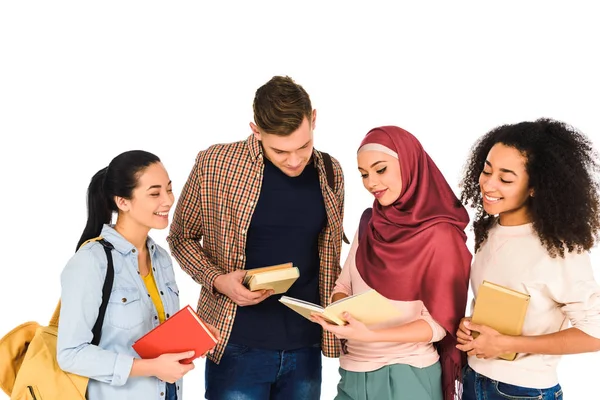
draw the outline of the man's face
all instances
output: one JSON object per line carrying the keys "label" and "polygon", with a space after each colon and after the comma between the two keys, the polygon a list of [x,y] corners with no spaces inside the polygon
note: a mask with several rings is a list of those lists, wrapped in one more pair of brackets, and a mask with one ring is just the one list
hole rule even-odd
{"label": "man's face", "polygon": [[311,158],[313,150],[313,131],[316,119],[316,110],[313,110],[312,121],[305,117],[298,129],[287,136],[281,136],[262,132],[255,124],[250,123],[251,128],[257,140],[261,142],[265,157],[284,173],[291,177],[295,177],[301,174]]}

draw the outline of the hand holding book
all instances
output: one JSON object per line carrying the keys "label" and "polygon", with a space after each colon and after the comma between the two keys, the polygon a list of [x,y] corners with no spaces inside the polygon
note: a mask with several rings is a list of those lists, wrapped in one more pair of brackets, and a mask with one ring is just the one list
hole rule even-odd
{"label": "hand holding book", "polygon": [[[467,352],[467,355],[485,359],[498,358],[512,351],[507,347],[508,342],[506,336],[487,326],[472,323],[469,318],[462,321],[459,327],[460,334],[459,345],[456,346],[459,350]],[[476,341],[472,336],[473,332],[479,332]]]}
{"label": "hand holding book", "polygon": [[229,298],[239,306],[249,306],[257,304],[263,301],[271,295],[274,292],[270,290],[261,290],[253,292],[248,289],[243,283],[246,276],[247,271],[243,270],[237,270],[226,274],[220,275],[215,279],[213,284],[216,290]]}

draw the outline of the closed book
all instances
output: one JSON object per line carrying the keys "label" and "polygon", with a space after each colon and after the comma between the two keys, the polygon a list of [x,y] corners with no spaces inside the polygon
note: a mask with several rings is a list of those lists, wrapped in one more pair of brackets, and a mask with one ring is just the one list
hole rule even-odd
{"label": "closed book", "polygon": [[180,362],[185,364],[190,363],[195,359],[203,355],[217,344],[218,340],[214,336],[192,308],[191,306],[187,305],[162,323],[136,341],[132,347],[142,359],[151,359],[167,353],[180,353],[193,350],[195,352],[193,357],[182,360]]}
{"label": "closed book", "polygon": [[299,299],[283,296],[278,300],[283,304],[310,320],[312,312],[320,315],[326,320],[331,323],[344,326],[347,322],[342,316],[344,312],[348,312],[355,319],[367,325],[371,325],[386,322],[401,317],[401,313],[392,302],[373,289],[361,293],[346,297],[336,301],[325,307]]}
{"label": "closed book", "polygon": [[[521,335],[526,313],[530,300],[530,295],[487,281],[483,281],[479,289],[475,303],[472,318],[473,323],[487,326],[505,335],[517,336]],[[511,362],[516,358],[516,353],[509,353],[498,357]],[[472,335],[474,338],[478,336],[478,332],[473,331]]]}
{"label": "closed book", "polygon": [[290,263],[276,265],[253,269],[248,270],[244,279],[244,283],[250,291],[267,290],[273,290],[275,294],[281,294],[286,292],[299,277],[299,269]]}

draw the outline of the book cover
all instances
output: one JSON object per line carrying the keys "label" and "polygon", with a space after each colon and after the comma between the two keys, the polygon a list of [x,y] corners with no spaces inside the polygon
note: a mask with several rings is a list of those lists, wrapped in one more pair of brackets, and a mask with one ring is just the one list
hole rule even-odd
{"label": "book cover", "polygon": [[273,290],[275,294],[285,293],[299,277],[299,269],[291,263],[277,265],[248,270],[244,279],[244,283],[250,291],[265,290]]}
{"label": "book cover", "polygon": [[368,290],[368,291],[343,298],[331,304],[324,308],[319,305],[286,296],[282,296],[279,301],[309,320],[311,313],[320,314],[323,318],[332,323],[339,325],[344,325],[348,322],[341,316],[346,311],[356,319],[367,325],[371,325],[386,322],[401,317],[401,313],[392,302],[373,289]]}
{"label": "book cover", "polygon": [[[479,289],[475,303],[472,318],[472,322],[476,324],[486,325],[505,335],[517,336],[521,334],[530,298],[528,294],[522,293],[488,281],[483,281]],[[516,358],[516,353],[510,353],[499,356],[504,360],[511,361]],[[472,335],[474,338],[478,336],[478,332],[473,331]]]}
{"label": "book cover", "polygon": [[166,353],[178,353],[193,350],[195,353],[193,357],[181,361],[181,363],[189,363],[201,356],[214,347],[218,341],[198,316],[191,306],[187,305],[167,319],[161,324],[143,336],[134,343],[132,347],[142,359],[152,359]]}

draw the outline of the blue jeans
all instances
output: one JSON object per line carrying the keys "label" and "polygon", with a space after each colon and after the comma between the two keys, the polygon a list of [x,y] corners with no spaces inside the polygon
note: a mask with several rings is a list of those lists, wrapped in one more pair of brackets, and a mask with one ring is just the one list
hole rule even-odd
{"label": "blue jeans", "polygon": [[508,399],[513,400],[563,400],[563,394],[560,385],[555,386],[547,389],[539,389],[517,386],[493,380],[476,372],[467,365],[463,372],[463,393],[462,400],[504,400]]}
{"label": "blue jeans", "polygon": [[311,400],[320,398],[322,374],[322,363],[320,346],[310,347],[286,351],[259,349],[228,343],[226,347],[221,362],[217,364],[207,359],[205,371],[205,398],[212,400]]}
{"label": "blue jeans", "polygon": [[172,383],[167,383],[166,386],[166,393],[165,400],[177,400],[177,397],[176,384]]}

